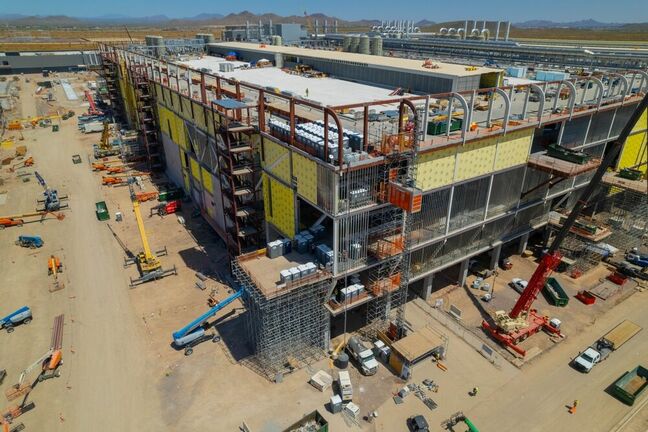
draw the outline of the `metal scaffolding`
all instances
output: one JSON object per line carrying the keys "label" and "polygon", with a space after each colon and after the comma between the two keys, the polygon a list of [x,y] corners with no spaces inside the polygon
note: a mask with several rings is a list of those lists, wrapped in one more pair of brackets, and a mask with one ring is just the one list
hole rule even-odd
{"label": "metal scaffolding", "polygon": [[[598,192],[588,209],[592,222],[599,226],[605,226],[610,228],[611,234],[602,241],[616,248],[623,252],[636,247],[641,248],[648,245],[646,237],[648,233],[648,194],[612,185],[603,184],[599,188]],[[596,243],[571,233],[566,239],[563,248],[566,256],[576,261],[567,270],[571,271],[576,270],[584,272],[596,266],[603,257],[604,249],[595,246]],[[567,202],[566,207],[572,208],[574,198]]]}
{"label": "metal scaffolding", "polygon": [[[375,213],[370,223],[368,235],[371,250],[374,237],[374,253],[378,259],[385,259],[369,275],[369,289],[377,298],[368,304],[367,313],[367,327],[364,332],[369,335],[385,330],[394,310],[396,328],[399,333],[403,330],[405,321],[405,307],[410,277],[410,263],[412,243],[412,231],[415,227],[413,213],[410,207],[407,211],[393,204]],[[385,151],[385,163],[382,167],[381,180],[381,191],[386,195],[390,194],[390,188],[397,184],[412,188],[416,187],[417,159],[419,136],[418,131],[421,126],[423,112],[410,105],[415,121],[409,124],[410,130],[404,131],[406,125],[400,124],[396,140],[391,136],[383,136],[383,150],[386,143],[398,141],[398,151]],[[405,109],[405,104],[401,103],[400,107],[401,119]],[[387,197],[383,195],[382,200],[389,202]],[[399,338],[402,334],[398,334],[394,337]]]}
{"label": "metal scaffolding", "polygon": [[271,380],[278,380],[280,375],[285,374],[321,359],[325,354],[329,339],[329,314],[324,305],[326,293],[332,282],[330,277],[319,277],[311,283],[306,284],[272,294],[263,293],[235,258],[232,262],[232,270],[235,278],[245,291],[244,300],[247,310],[246,326],[250,345],[254,356],[245,363],[261,375]]}

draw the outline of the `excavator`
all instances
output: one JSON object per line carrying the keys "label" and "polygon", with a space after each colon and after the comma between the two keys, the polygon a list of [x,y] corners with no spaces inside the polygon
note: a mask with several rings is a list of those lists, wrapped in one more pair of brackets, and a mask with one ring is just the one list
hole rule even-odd
{"label": "excavator", "polygon": [[131,279],[131,287],[150,281],[162,278],[171,274],[178,274],[175,265],[170,269],[164,270],[158,256],[167,255],[166,247],[154,254],[150,247],[144,225],[139,202],[132,183],[128,184],[132,204],[142,244],[143,250],[136,255],[125,259],[125,266],[133,264],[137,264],[140,274],[140,278],[135,279]]}
{"label": "excavator", "polygon": [[583,209],[594,194],[608,168],[612,167],[629,135],[648,106],[648,95],[647,93],[632,114],[616,140],[609,144],[605,155],[600,165],[587,185],[551,244],[548,250],[542,257],[539,264],[520,297],[510,312],[502,311],[495,311],[494,324],[484,320],[481,327],[496,340],[506,347],[523,357],[527,352],[517,344],[543,329],[552,335],[561,335],[559,323],[540,314],[531,307],[550,275],[561,262],[562,256],[559,250],[561,244],[567,236]]}

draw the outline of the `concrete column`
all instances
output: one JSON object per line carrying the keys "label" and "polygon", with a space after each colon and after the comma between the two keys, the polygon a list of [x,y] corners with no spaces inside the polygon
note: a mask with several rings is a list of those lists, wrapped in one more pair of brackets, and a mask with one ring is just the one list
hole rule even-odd
{"label": "concrete column", "polygon": [[433,288],[434,274],[430,274],[423,279],[423,286],[421,291],[421,295],[424,300],[427,302],[431,294]]}
{"label": "concrete column", "polygon": [[499,36],[500,30],[501,21],[497,21],[497,25],[495,37],[495,41],[497,41],[499,40]]}
{"label": "concrete column", "polygon": [[543,234],[543,248],[546,248],[548,245],[551,237],[551,233],[552,231],[547,225],[544,229]]}
{"label": "concrete column", "polygon": [[458,280],[458,284],[462,287],[465,285],[467,276],[468,276],[469,266],[469,262],[470,260],[468,258],[461,262],[460,267]]}
{"label": "concrete column", "polygon": [[529,238],[529,233],[526,233],[519,239],[518,252],[520,255],[526,250]]}
{"label": "concrete column", "polygon": [[509,35],[511,26],[511,22],[509,21],[508,20],[505,35],[505,39],[503,40],[508,41],[509,39]]}
{"label": "concrete column", "polygon": [[491,257],[489,269],[491,270],[495,270],[496,269],[498,265],[502,247],[502,244],[499,244],[492,249],[491,253]]}

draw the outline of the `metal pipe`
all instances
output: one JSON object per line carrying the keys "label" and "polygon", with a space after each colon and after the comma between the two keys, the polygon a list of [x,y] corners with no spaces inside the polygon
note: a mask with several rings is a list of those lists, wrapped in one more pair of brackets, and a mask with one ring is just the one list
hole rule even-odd
{"label": "metal pipe", "polygon": [[499,37],[501,21],[497,21],[497,24],[495,37],[495,41],[498,41]]}
{"label": "metal pipe", "polygon": [[505,36],[505,39],[503,40],[508,41],[509,39],[510,30],[511,26],[511,22],[509,21],[508,20],[507,24]]}

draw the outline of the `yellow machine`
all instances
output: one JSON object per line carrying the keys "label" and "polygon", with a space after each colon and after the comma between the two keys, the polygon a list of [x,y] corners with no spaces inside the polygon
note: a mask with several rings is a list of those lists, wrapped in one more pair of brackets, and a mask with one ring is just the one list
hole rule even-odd
{"label": "yellow machine", "polygon": [[166,248],[159,251],[153,252],[150,247],[143,221],[140,208],[140,204],[134,191],[132,183],[129,182],[129,187],[130,195],[139,233],[140,235],[143,250],[133,257],[126,259],[126,265],[131,264],[137,264],[141,277],[137,279],[131,279],[131,287],[153,280],[159,279],[171,274],[177,274],[176,267],[168,270],[163,269],[158,256],[167,254]]}
{"label": "yellow machine", "polygon": [[137,254],[137,264],[142,274],[146,274],[161,269],[161,264],[158,258],[151,251],[144,225],[140,209],[140,203],[137,199],[131,184],[129,186],[133,208],[136,219],[139,232],[143,247],[143,251]]}

